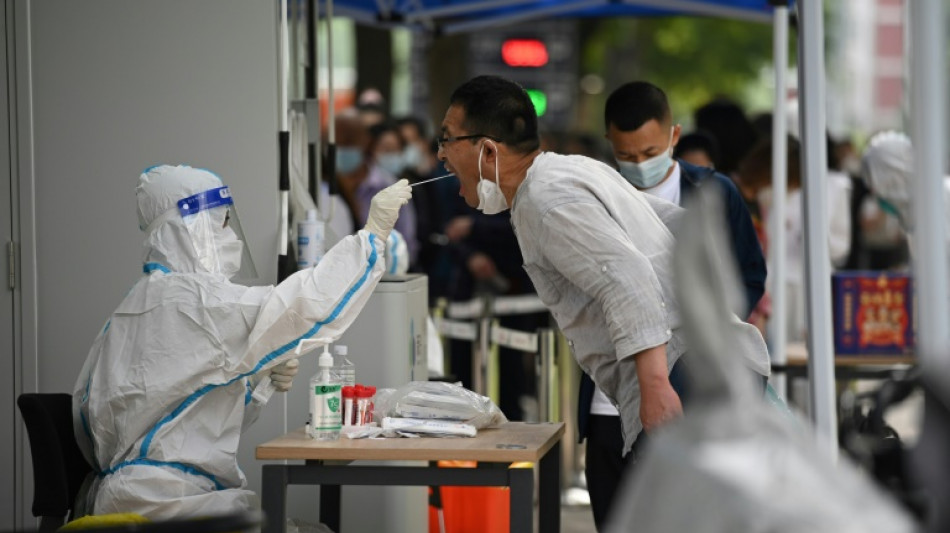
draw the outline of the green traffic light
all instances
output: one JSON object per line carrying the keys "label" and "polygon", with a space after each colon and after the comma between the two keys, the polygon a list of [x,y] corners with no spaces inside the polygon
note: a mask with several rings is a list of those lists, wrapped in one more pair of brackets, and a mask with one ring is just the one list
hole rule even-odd
{"label": "green traffic light", "polygon": [[547,96],[543,91],[535,89],[525,89],[530,98],[538,116],[540,117],[545,114],[547,106]]}

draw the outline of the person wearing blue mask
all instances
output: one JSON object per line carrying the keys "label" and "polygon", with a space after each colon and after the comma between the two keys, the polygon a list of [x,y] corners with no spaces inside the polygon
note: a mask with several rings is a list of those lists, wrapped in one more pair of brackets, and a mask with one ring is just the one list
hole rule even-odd
{"label": "person wearing blue mask", "polygon": [[735,311],[741,317],[747,316],[763,295],[766,276],[766,265],[749,212],[741,195],[731,179],[711,168],[692,165],[681,159],[674,159],[672,155],[680,139],[681,125],[673,125],[671,109],[664,91],[649,82],[637,81],[622,85],[609,96],[605,108],[606,137],[610,144],[620,174],[638,190],[680,205],[700,186],[714,184],[723,194],[733,254],[739,267],[745,293],[744,307]]}
{"label": "person wearing blue mask", "polygon": [[[337,143],[336,164],[336,177],[341,193],[349,208],[353,219],[353,227],[358,228],[365,223],[371,199],[378,192],[396,181],[396,177],[382,166],[374,153],[375,141],[370,129],[362,123],[358,114],[351,110],[344,110],[335,119]],[[402,208],[396,228],[404,237],[409,251],[410,261],[415,261],[418,253],[418,245],[416,237],[416,211],[411,203]],[[391,170],[402,170],[404,164],[392,165]]]}
{"label": "person wearing blue mask", "polygon": [[[569,341],[576,361],[619,413],[620,456],[637,458],[644,435],[678,417],[682,412],[681,400],[670,380],[670,373],[687,349],[673,279],[673,232],[682,208],[635,188],[611,166],[584,156],[541,152],[536,112],[526,91],[516,83],[496,76],[478,76],[461,85],[451,94],[449,107],[442,122],[438,154],[448,170],[456,174],[465,203],[489,215],[511,210],[511,223],[524,259],[524,266],[538,294]],[[736,319],[730,322],[738,358],[761,377],[769,375],[770,363],[764,340],[756,328]],[[676,129],[657,127],[654,134],[655,151],[647,155],[655,159],[675,143]],[[647,167],[661,169],[644,172],[644,177],[660,183],[668,169],[655,162]]]}
{"label": "person wearing blue mask", "polygon": [[[416,213],[417,227],[416,239],[419,246],[416,262],[412,266],[412,271],[425,272],[429,278],[429,299],[433,306],[439,298],[448,296],[450,291],[451,261],[450,250],[442,240],[445,226],[451,216],[451,207],[454,202],[450,180],[432,182],[422,187],[414,187],[412,202]],[[405,143],[403,158],[406,166],[404,175],[412,184],[447,174],[435,158],[434,137],[428,134],[427,121],[415,116],[405,116],[396,119],[396,126]]]}
{"label": "person wearing blue mask", "polygon": [[371,153],[373,162],[396,178],[402,177],[408,166],[405,150],[406,142],[396,125],[391,122],[381,122],[370,127],[369,131],[371,139]]}
{"label": "person wearing blue mask", "polygon": [[[622,85],[609,96],[605,108],[606,137],[610,144],[619,172],[635,189],[648,195],[680,205],[700,187],[711,184],[719,188],[724,198],[725,213],[734,256],[740,269],[745,292],[743,308],[734,310],[739,317],[747,317],[764,293],[766,265],[750,215],[740,194],[729,178],[711,168],[692,165],[672,155],[681,137],[681,126],[673,123],[671,111],[665,93],[654,85],[643,80]],[[595,522],[599,524],[605,520],[628,460],[622,455],[623,441],[619,412],[588,375],[583,375],[579,391],[578,421],[580,440],[587,439],[585,469]],[[683,358],[671,372],[671,382],[682,400],[686,401],[687,391],[682,371],[687,359]]]}

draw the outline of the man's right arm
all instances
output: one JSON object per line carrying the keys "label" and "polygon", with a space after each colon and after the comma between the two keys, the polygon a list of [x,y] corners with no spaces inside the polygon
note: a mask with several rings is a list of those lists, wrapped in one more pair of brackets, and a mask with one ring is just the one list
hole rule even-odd
{"label": "man's right arm", "polygon": [[682,415],[682,405],[679,397],[673,388],[669,380],[667,365],[666,344],[642,351],[634,355],[641,395],[640,417],[644,430],[649,431]]}

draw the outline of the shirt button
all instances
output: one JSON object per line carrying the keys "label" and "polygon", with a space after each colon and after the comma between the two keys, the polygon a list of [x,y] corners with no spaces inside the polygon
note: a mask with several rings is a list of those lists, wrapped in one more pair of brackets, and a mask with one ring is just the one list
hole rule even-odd
{"label": "shirt button", "polygon": [[607,267],[606,266],[602,266],[602,272],[606,272],[607,271]]}
{"label": "shirt button", "polygon": [[669,335],[671,335],[672,331],[671,333],[671,330],[667,329],[669,330],[666,330],[666,334]]}
{"label": "shirt button", "polygon": [[666,307],[665,302],[661,302],[661,307],[665,308]]}

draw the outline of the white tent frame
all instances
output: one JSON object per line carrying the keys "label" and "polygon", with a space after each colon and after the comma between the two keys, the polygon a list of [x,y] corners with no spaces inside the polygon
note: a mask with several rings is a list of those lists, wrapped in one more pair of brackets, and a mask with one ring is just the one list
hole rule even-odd
{"label": "white tent frame", "polygon": [[912,194],[914,232],[912,242],[913,266],[917,303],[917,350],[923,376],[937,385],[934,389],[946,400],[950,392],[950,333],[948,301],[948,274],[945,214],[948,207],[944,203],[943,179],[946,167],[945,157],[947,108],[944,100],[946,96],[944,10],[942,0],[909,0],[911,68],[909,77],[911,89],[911,135],[915,152],[915,176]]}
{"label": "white tent frame", "polygon": [[825,106],[824,29],[821,2],[805,1],[799,3],[799,26],[798,47],[799,51],[800,127],[802,134],[802,156],[805,241],[805,263],[806,311],[808,332],[810,411],[820,446],[834,458],[838,456],[837,422],[831,300],[831,260],[827,243],[828,221],[825,178],[827,169]]}
{"label": "white tent frame", "polygon": [[[771,257],[769,264],[768,288],[774,305],[770,322],[770,352],[773,363],[777,365],[785,365],[787,361],[786,351],[787,335],[785,324],[786,311],[785,307],[786,297],[786,234],[784,222],[786,215],[787,187],[787,117],[783,110],[787,88],[786,78],[788,61],[788,6],[776,7],[773,19],[773,59],[775,82],[773,105],[772,140],[772,209],[768,226]],[[780,373],[773,376],[771,381],[779,396],[783,398],[787,398],[786,383],[786,376]]]}

